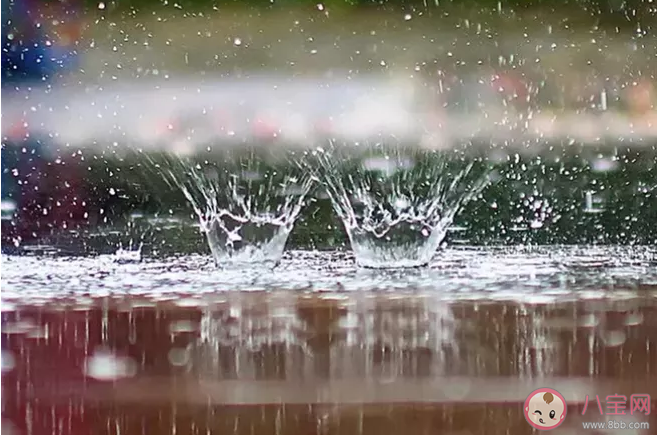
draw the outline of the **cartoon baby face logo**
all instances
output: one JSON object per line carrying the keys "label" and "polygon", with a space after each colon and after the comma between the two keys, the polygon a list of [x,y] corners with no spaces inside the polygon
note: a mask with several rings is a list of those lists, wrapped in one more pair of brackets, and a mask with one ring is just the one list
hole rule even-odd
{"label": "cartoon baby face logo", "polygon": [[532,392],[527,398],[525,402],[523,411],[526,419],[529,424],[536,429],[545,431],[555,429],[563,423],[567,413],[567,407],[566,402],[562,395],[554,389],[546,388],[542,388]]}

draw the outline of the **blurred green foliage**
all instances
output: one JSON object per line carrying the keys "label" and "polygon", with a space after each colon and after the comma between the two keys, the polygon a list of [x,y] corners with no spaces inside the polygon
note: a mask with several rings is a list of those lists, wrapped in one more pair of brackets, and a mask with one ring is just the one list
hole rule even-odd
{"label": "blurred green foliage", "polygon": [[584,17],[586,21],[594,20],[595,26],[617,32],[625,30],[633,32],[640,28],[644,32],[650,32],[657,21],[657,3],[644,0],[108,0],[82,0],[88,9],[94,13],[99,12],[105,15],[132,16],[166,11],[182,15],[220,11],[247,11],[251,14],[263,14],[269,11],[294,10],[299,12],[318,13],[322,11],[330,11],[332,20],[348,14],[372,11],[405,12],[422,13],[425,18],[438,17],[448,14],[455,16],[479,13],[512,17],[516,15],[529,13],[532,20],[546,18],[569,21],[569,27],[577,27],[579,19]]}
{"label": "blurred green foliage", "polygon": [[108,1],[96,0],[82,0],[89,9],[97,9],[100,2],[104,5],[103,9],[116,10],[145,9],[163,7],[170,7],[184,10],[203,9],[222,7],[229,8],[240,8],[249,7],[258,8],[287,7],[299,8],[310,7],[315,8],[320,4],[327,8],[347,8],[380,7],[395,9],[408,9],[429,11],[452,7],[465,7],[475,9],[491,9],[511,12],[518,9],[547,8],[554,10],[578,8],[599,14],[616,13],[628,19],[639,16],[646,12],[655,14],[653,3],[643,0],[112,0]]}

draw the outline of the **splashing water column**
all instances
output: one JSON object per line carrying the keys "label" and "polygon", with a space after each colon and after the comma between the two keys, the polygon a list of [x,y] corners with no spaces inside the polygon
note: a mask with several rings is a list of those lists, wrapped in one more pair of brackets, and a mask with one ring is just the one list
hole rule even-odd
{"label": "splashing water column", "polygon": [[411,150],[396,145],[390,146],[380,145],[368,146],[361,152],[343,155],[344,147],[333,144],[329,150],[319,149],[314,153],[316,160],[316,175],[323,183],[334,209],[344,224],[357,264],[366,268],[400,268],[419,267],[427,265],[445,238],[449,227],[461,207],[481,192],[488,182],[488,166],[479,160],[470,161],[462,155],[454,152],[446,152]]}
{"label": "splashing water column", "polygon": [[180,188],[197,215],[215,261],[218,267],[234,267],[242,265],[264,264],[272,267],[280,263],[288,237],[292,230],[312,183],[311,176],[297,173],[278,157],[274,159],[261,153],[250,152],[232,153],[221,158],[200,162],[178,157],[166,156],[163,162],[155,164],[159,171],[172,186]]}

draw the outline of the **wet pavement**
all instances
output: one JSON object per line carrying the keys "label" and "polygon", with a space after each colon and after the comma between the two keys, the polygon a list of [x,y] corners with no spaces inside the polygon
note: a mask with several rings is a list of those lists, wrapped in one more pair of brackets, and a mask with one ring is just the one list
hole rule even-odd
{"label": "wet pavement", "polygon": [[[123,255],[78,258],[47,256],[3,257],[2,360],[3,426],[21,434],[222,434],[397,434],[405,433],[490,434],[525,434],[534,433],[521,411],[527,394],[540,387],[554,388],[568,400],[568,414],[558,433],[653,433],[654,429],[584,430],[581,422],[614,420],[655,424],[655,411],[630,414],[629,397],[635,394],[657,395],[655,368],[657,315],[655,252],[653,248],[552,248],[454,248],[440,252],[428,270],[390,273],[357,271],[350,257],[343,254],[290,252],[277,270],[249,274],[214,271],[203,257],[182,257],[165,261]],[[625,395],[629,403],[624,416],[600,415],[595,398],[597,394],[605,412],[613,394]],[[581,415],[588,396],[586,415]]]}

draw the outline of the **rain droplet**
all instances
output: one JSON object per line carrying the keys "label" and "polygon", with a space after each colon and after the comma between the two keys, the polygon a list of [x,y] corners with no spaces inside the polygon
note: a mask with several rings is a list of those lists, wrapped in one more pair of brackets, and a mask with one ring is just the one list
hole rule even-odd
{"label": "rain droplet", "polygon": [[603,158],[601,157],[594,160],[591,164],[591,169],[595,172],[609,172],[614,170],[618,168],[618,162],[611,158]]}
{"label": "rain droplet", "polygon": [[235,38],[233,42],[235,46],[241,46],[242,42],[243,41],[239,38]]}
{"label": "rain droplet", "polygon": [[98,2],[98,9],[100,10],[104,10],[106,6],[104,2],[100,2],[99,4]]}
{"label": "rain droplet", "polygon": [[534,220],[530,223],[530,227],[533,229],[538,229],[542,228],[544,224],[542,221],[538,220]]}

